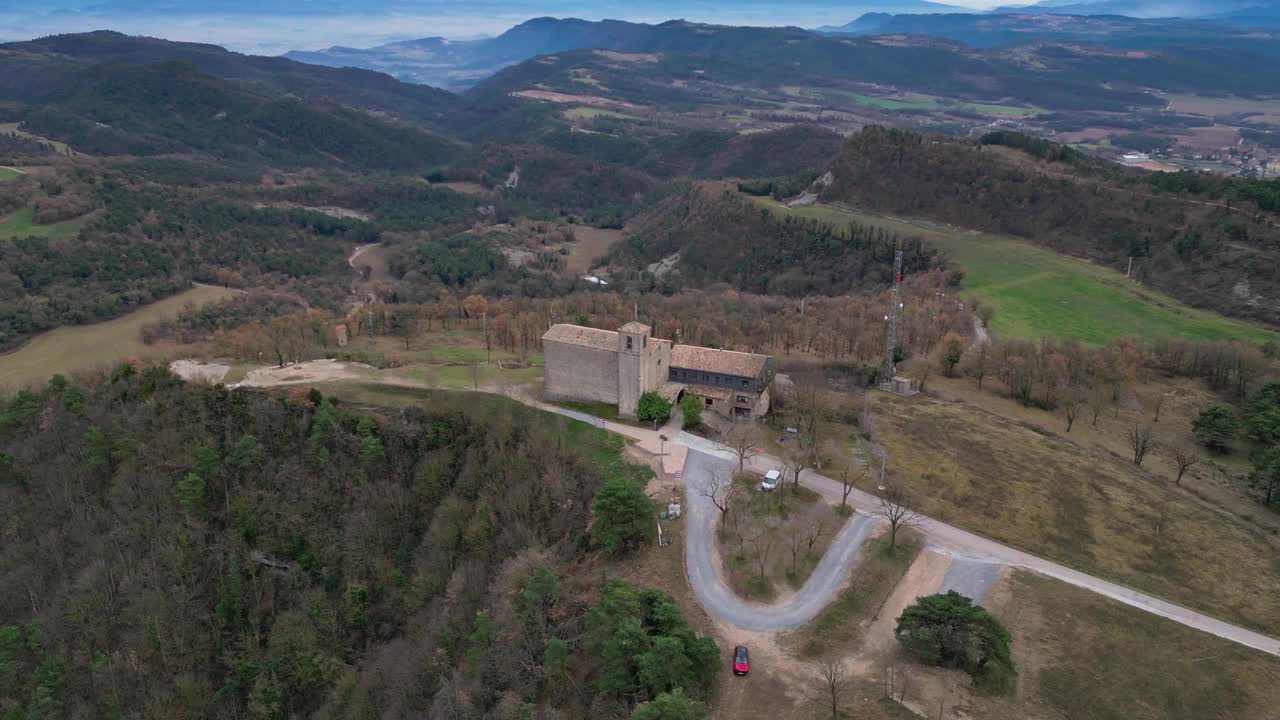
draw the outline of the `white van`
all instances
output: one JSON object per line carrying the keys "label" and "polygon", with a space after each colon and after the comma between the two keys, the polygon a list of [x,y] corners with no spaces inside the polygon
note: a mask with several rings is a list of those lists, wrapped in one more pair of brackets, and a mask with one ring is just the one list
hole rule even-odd
{"label": "white van", "polygon": [[781,472],[775,469],[767,472],[761,483],[761,490],[764,492],[770,492],[777,488],[781,482]]}

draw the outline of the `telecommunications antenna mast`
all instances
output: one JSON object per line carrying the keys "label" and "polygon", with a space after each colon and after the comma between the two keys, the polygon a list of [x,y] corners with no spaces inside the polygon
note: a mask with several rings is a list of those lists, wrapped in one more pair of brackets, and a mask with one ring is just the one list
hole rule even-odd
{"label": "telecommunications antenna mast", "polygon": [[886,318],[887,324],[885,339],[884,355],[879,378],[881,388],[885,390],[892,390],[896,374],[895,353],[897,346],[897,326],[898,314],[901,306],[900,291],[903,263],[903,252],[900,247],[895,251],[894,270],[894,276],[889,313]]}

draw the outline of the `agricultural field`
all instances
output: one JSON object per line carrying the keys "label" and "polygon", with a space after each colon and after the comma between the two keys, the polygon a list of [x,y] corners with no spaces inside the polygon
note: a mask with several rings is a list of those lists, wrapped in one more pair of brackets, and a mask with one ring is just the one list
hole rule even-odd
{"label": "agricultural field", "polygon": [[140,340],[140,331],[144,325],[174,316],[188,303],[202,305],[232,296],[238,291],[218,287],[199,286],[146,306],[116,319],[95,324],[63,327],[38,335],[17,350],[0,356],[0,386],[19,387],[44,381],[56,373],[67,374],[111,365],[125,359],[159,359],[175,353],[179,349],[171,345],[148,346]]}
{"label": "agricultural field", "polygon": [[1116,337],[1129,335],[1146,339],[1181,337],[1205,340],[1233,339],[1263,341],[1276,338],[1276,334],[1263,328],[1187,306],[1159,292],[1142,287],[1125,279],[1120,272],[1061,255],[1015,238],[959,229],[939,224],[863,214],[825,206],[788,208],[768,198],[753,199],[780,214],[792,214],[840,226],[855,222],[926,239],[946,251],[964,273],[963,288],[996,310],[991,327],[1000,337],[1033,339],[1048,335],[1076,338],[1087,344],[1103,344]]}
{"label": "agricultural field", "polygon": [[891,97],[867,95],[839,89],[829,88],[785,86],[783,90],[790,96],[802,98],[816,98],[826,100],[830,102],[843,101],[887,111],[912,110],[933,111],[958,110],[1001,117],[1025,117],[1037,113],[1038,109],[997,104],[981,103],[952,102],[940,97],[916,93],[902,93]]}
{"label": "agricultural field", "polygon": [[623,230],[596,228],[585,226],[576,226],[572,228],[575,240],[564,244],[559,247],[567,248],[568,252],[564,259],[566,271],[573,274],[579,274],[587,272],[609,253],[610,249],[623,238]]}
{"label": "agricultural field", "polygon": [[1168,110],[1172,112],[1204,116],[1208,118],[1248,113],[1254,115],[1246,122],[1257,123],[1280,124],[1280,100],[1269,100],[1233,97],[1208,97],[1189,95],[1168,95],[1163,97],[1169,102]]}
{"label": "agricultural field", "polygon": [[75,237],[88,219],[87,216],[62,222],[44,225],[33,223],[34,210],[29,207],[18,210],[6,217],[0,219],[0,240],[16,237],[38,236],[53,239],[62,239]]}
{"label": "agricultural field", "polygon": [[623,120],[642,121],[644,119],[638,116],[597,107],[581,106],[567,109],[563,113],[564,117],[573,120],[586,120],[593,119],[597,117],[604,117]]}

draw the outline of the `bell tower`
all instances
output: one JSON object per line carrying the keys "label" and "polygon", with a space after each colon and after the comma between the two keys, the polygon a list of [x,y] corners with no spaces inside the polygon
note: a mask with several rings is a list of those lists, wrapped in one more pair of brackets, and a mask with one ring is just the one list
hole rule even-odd
{"label": "bell tower", "polygon": [[652,342],[650,327],[637,321],[631,321],[618,330],[618,346],[617,350],[618,364],[619,414],[627,418],[635,418],[639,397],[646,389],[644,380],[645,360],[650,354],[650,346]]}

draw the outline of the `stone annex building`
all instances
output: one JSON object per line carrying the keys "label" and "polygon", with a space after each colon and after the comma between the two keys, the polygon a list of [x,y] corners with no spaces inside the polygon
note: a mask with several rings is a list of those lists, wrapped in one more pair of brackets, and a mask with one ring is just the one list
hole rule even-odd
{"label": "stone annex building", "polygon": [[542,337],[544,353],[544,395],[549,400],[600,402],[618,405],[620,416],[634,419],[640,395],[653,390],[674,404],[687,392],[701,399],[706,409],[730,419],[759,417],[768,411],[770,401],[768,383],[772,360],[769,356],[679,344],[651,337],[651,327],[638,322],[630,322],[616,332],[569,324],[554,324]]}

